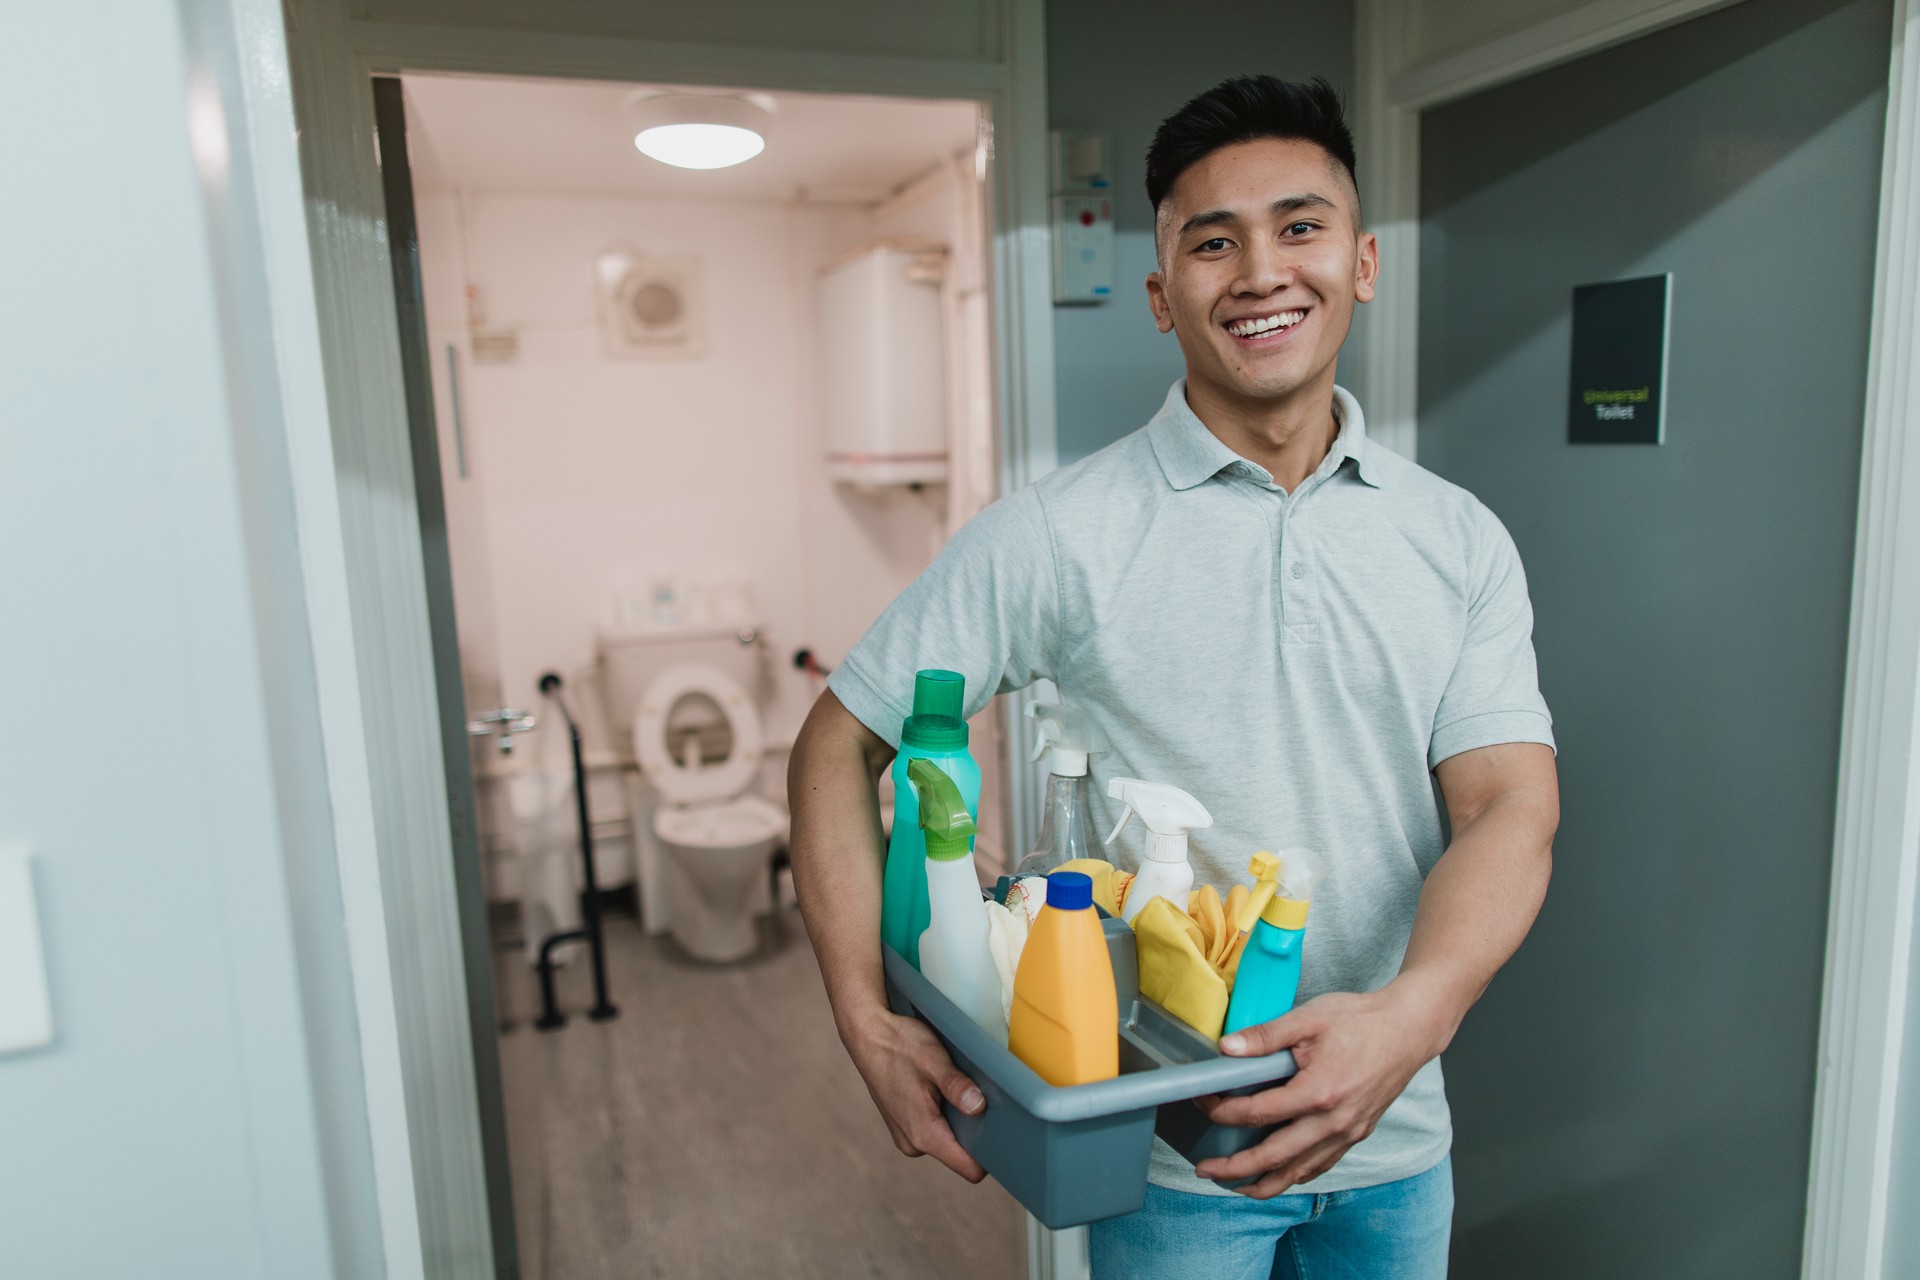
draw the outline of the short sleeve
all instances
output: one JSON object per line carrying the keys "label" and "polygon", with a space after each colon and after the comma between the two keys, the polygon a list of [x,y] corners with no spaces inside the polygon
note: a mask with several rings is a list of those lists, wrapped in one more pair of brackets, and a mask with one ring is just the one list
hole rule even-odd
{"label": "short sleeve", "polygon": [[828,686],[855,717],[896,748],[903,720],[910,711],[915,672],[928,668],[946,668],[965,676],[966,715],[976,714],[995,694],[1018,689],[1052,675],[1050,659],[1058,617],[1058,590],[1050,535],[1039,497],[1030,487],[992,504],[960,528],[930,565],[894,600],[830,675]]}
{"label": "short sleeve", "polygon": [[1533,616],[1522,565],[1511,536],[1493,513],[1476,504],[1479,529],[1469,561],[1467,622],[1458,658],[1436,711],[1429,752],[1430,767],[1463,752],[1497,744],[1523,742],[1554,746],[1549,713],[1539,689],[1532,635]]}

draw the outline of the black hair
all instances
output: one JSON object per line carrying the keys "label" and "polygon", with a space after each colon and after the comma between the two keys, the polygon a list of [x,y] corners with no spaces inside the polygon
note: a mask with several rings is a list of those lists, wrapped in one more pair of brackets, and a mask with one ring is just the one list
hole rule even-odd
{"label": "black hair", "polygon": [[1228,79],[1187,102],[1159,125],[1146,156],[1146,192],[1156,212],[1184,171],[1222,147],[1264,138],[1297,139],[1320,146],[1342,165],[1357,194],[1356,163],[1353,141],[1338,93],[1323,77],[1300,83],[1263,75]]}

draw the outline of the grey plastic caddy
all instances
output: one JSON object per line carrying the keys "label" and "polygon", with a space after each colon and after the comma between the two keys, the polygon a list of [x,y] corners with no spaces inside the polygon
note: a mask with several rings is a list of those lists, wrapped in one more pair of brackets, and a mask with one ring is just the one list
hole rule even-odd
{"label": "grey plastic caddy", "polygon": [[943,1110],[960,1144],[1046,1227],[1057,1229],[1132,1212],[1142,1204],[1153,1136],[1156,1132],[1191,1161],[1232,1154],[1257,1143],[1274,1129],[1214,1125],[1190,1100],[1203,1095],[1252,1092],[1295,1073],[1295,1063],[1287,1051],[1259,1058],[1224,1058],[1210,1041],[1139,993],[1134,935],[1126,923],[1107,917],[1102,923],[1114,969],[1119,1006],[1120,1075],[1112,1080],[1067,1087],[1049,1085],[952,1004],[897,952],[883,947],[888,991],[897,1009],[916,1013],[932,1026],[959,1068],[980,1086],[988,1104],[980,1116],[968,1116],[947,1105]]}

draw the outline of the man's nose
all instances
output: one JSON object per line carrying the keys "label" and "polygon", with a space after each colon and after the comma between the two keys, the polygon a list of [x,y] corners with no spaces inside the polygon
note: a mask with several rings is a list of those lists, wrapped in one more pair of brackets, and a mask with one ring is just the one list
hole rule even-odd
{"label": "man's nose", "polygon": [[1233,293],[1248,296],[1263,297],[1293,282],[1293,271],[1287,256],[1279,245],[1264,237],[1256,237],[1241,261],[1243,269],[1234,283]]}

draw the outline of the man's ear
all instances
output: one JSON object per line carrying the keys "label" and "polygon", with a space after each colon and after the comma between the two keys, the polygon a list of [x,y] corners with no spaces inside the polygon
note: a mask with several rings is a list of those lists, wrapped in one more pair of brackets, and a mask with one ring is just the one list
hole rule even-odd
{"label": "man's ear", "polygon": [[1359,235],[1355,283],[1355,300],[1365,304],[1373,299],[1380,268],[1377,238],[1371,231]]}
{"label": "man's ear", "polygon": [[1172,332],[1174,328],[1173,316],[1166,295],[1164,282],[1159,271],[1149,273],[1145,280],[1145,285],[1151,311],[1158,331],[1162,333]]}

